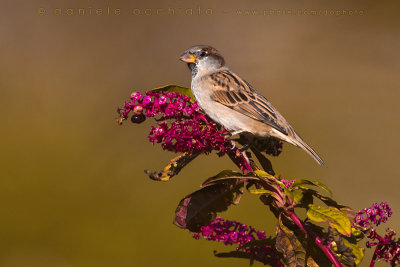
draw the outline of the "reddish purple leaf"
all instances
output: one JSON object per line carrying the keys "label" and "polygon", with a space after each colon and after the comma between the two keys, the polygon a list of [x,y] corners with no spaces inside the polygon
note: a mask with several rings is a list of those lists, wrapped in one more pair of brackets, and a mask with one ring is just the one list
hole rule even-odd
{"label": "reddish purple leaf", "polygon": [[181,200],[175,212],[174,224],[181,228],[187,229],[193,232],[198,232],[202,226],[208,225],[215,219],[218,212],[226,211],[231,204],[235,204],[237,199],[242,195],[241,187],[243,187],[243,183],[225,183],[227,184],[220,183],[218,184],[214,184],[203,188],[187,196]]}

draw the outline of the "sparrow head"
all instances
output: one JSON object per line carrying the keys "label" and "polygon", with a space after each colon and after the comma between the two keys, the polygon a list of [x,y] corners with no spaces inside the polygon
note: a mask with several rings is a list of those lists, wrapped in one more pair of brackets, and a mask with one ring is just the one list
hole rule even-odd
{"label": "sparrow head", "polygon": [[206,45],[198,45],[192,47],[188,49],[180,56],[180,60],[188,64],[189,69],[192,71],[192,75],[195,76],[198,71],[210,71],[218,69],[225,65],[225,60],[218,51],[214,48],[210,46]]}

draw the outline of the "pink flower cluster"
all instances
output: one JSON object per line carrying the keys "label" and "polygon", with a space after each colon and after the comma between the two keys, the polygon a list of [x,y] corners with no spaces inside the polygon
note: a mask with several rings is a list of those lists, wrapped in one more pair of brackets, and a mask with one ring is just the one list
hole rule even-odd
{"label": "pink flower cluster", "polygon": [[[393,240],[395,233],[392,229],[387,229],[387,234],[383,237],[378,234],[375,229],[371,228],[367,237],[373,240],[377,240],[377,242],[366,242],[366,246],[369,248],[376,246],[370,266],[373,266],[376,260],[383,260],[391,264],[391,266],[397,266],[400,262],[400,240]],[[389,206],[387,202],[383,202],[379,204],[373,204],[371,208],[366,208],[360,211],[356,215],[355,220],[360,226],[365,227],[371,226],[371,224],[380,225],[381,223],[385,223],[392,214],[391,208]]]}
{"label": "pink flower cluster", "polygon": [[376,204],[378,203],[373,204],[371,208],[365,208],[361,210],[356,214],[355,221],[358,224],[363,227],[367,227],[373,223],[377,226],[382,223],[385,223],[390,216],[391,218],[392,212],[387,202],[383,202],[379,204]]}
{"label": "pink flower cluster", "polygon": [[237,250],[243,251],[250,255],[255,259],[265,264],[269,264],[272,266],[283,266],[279,259],[278,253],[275,248],[267,245],[245,247],[241,248],[241,246],[251,241],[265,239],[266,235],[263,231],[259,231],[250,226],[248,226],[236,221],[225,220],[219,217],[217,217],[210,225],[201,227],[200,233],[194,233],[193,237],[199,240],[201,236],[207,240],[214,241],[218,241],[222,242],[226,245],[238,245]]}
{"label": "pink flower cluster", "polygon": [[152,127],[148,138],[152,142],[162,143],[162,149],[175,152],[181,152],[198,153],[203,152],[207,154],[214,150],[219,151],[221,156],[230,148],[227,136],[217,129],[216,125],[206,119],[204,115],[200,114],[194,114],[193,119],[189,119],[182,121],[176,121],[169,124],[165,122],[158,123],[157,127]]}
{"label": "pink flower cluster", "polygon": [[385,261],[391,264],[391,266],[398,266],[400,263],[400,240],[392,240],[395,233],[393,230],[387,229],[387,233],[386,233],[385,237],[381,237],[373,228],[367,237],[373,240],[377,240],[377,242],[367,242],[366,245],[369,248],[376,246],[376,248],[373,257],[373,262],[380,259]]}
{"label": "pink flower cluster", "polygon": [[[148,139],[153,143],[161,143],[163,149],[175,152],[202,153],[208,154],[214,149],[221,155],[225,154],[231,147],[229,140],[229,132],[222,128],[222,130],[205,115],[201,113],[197,102],[192,102],[190,97],[174,92],[161,92],[149,91],[144,94],[138,93],[131,94],[131,102],[125,102],[123,107],[117,110],[122,119],[127,119],[132,112],[131,120],[135,123],[140,123],[144,121],[146,117],[154,117],[159,116],[158,120],[163,122],[158,122],[156,127],[152,126]],[[174,122],[166,122],[167,119],[174,119]]]}
{"label": "pink flower cluster", "polygon": [[154,117],[160,114],[162,119],[181,119],[184,115],[189,116],[195,112],[199,112],[199,105],[195,102],[192,103],[190,97],[174,92],[169,92],[147,91],[144,95],[138,92],[132,93],[130,97],[131,101],[129,102],[125,102],[123,107],[118,109],[118,112],[123,118],[128,119],[130,112],[133,112],[133,115],[143,114],[147,117]]}
{"label": "pink flower cluster", "polygon": [[[210,225],[201,227],[201,235],[208,240],[219,241],[224,242],[225,245],[230,245],[237,244],[242,245],[251,241],[261,239],[265,239],[266,237],[264,232],[255,230],[253,227],[245,225],[239,222],[235,221],[225,220],[221,217],[217,217]],[[197,239],[200,237],[200,233],[195,233],[194,237]]]}

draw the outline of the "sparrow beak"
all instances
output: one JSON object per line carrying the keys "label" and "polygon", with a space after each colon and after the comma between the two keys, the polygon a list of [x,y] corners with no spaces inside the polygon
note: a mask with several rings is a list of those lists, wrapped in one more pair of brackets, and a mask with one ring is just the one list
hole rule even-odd
{"label": "sparrow beak", "polygon": [[189,63],[196,63],[194,62],[198,60],[198,58],[197,58],[190,53],[188,52],[186,52],[182,54],[179,59],[184,62]]}

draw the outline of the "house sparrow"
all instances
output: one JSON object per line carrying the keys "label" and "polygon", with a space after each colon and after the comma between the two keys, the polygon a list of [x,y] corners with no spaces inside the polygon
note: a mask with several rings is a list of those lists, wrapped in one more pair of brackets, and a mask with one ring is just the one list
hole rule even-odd
{"label": "house sparrow", "polygon": [[187,63],[192,75],[191,89],[199,105],[209,117],[230,131],[232,135],[241,134],[249,136],[257,139],[269,137],[274,137],[292,144],[303,149],[309,154],[321,165],[323,165],[323,161],[315,151],[303,141],[281,114],[271,105],[267,99],[260,94],[247,82],[232,72],[225,64],[225,60],[217,50],[211,46],[201,45],[190,47],[181,55],[180,60]]}

